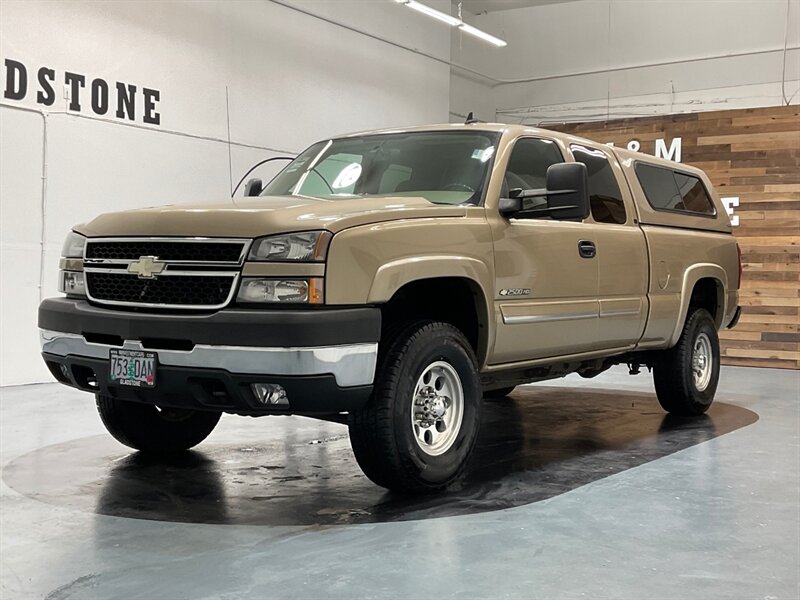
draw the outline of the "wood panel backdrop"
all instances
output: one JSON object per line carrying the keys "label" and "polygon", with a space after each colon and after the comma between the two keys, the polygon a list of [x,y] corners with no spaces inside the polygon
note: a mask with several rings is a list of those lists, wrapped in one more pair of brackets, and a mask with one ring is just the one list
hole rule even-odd
{"label": "wood panel backdrop", "polygon": [[675,138],[681,137],[681,162],[704,169],[723,198],[738,197],[738,204],[733,210],[739,224],[733,228],[743,253],[744,271],[740,294],[743,313],[737,328],[721,332],[723,364],[767,367],[800,368],[800,109],[796,106],[777,107],[736,110],[626,119],[545,127],[570,133],[596,141],[626,147],[631,140],[640,141],[642,152],[655,155],[657,140],[663,140],[663,150],[669,150]]}

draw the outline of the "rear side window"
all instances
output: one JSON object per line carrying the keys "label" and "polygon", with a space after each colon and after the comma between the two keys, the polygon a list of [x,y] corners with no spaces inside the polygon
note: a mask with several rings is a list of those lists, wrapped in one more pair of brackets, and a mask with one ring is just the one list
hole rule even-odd
{"label": "rear side window", "polygon": [[692,175],[638,162],[635,168],[637,176],[647,198],[652,207],[657,210],[675,211],[708,215],[715,215],[714,206],[705,187],[700,179]]}
{"label": "rear side window", "polygon": [[607,157],[603,152],[575,145],[570,147],[576,161],[584,163],[587,167],[591,212],[594,221],[600,223],[624,224],[627,219],[623,200],[617,181]]}
{"label": "rear side window", "polygon": [[703,184],[699,178],[679,172],[675,172],[675,177],[678,188],[682,198],[683,210],[707,214],[714,214],[714,209],[713,204],[710,199]]}

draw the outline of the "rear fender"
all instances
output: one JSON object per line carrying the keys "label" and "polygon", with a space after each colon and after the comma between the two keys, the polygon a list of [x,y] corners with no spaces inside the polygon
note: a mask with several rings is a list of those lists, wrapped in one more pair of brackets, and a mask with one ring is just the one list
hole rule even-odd
{"label": "rear fender", "polygon": [[684,273],[681,294],[681,306],[674,330],[669,341],[669,347],[674,346],[679,340],[688,312],[693,289],[698,281],[705,278],[710,278],[718,281],[717,299],[718,307],[715,317],[715,322],[717,329],[722,329],[723,321],[728,311],[727,300],[728,279],[726,271],[720,266],[712,263],[698,263],[688,268]]}

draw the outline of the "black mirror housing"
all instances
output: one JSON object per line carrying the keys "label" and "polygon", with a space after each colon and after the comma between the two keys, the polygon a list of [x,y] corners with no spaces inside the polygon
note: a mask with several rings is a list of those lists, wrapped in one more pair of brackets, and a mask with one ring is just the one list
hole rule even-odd
{"label": "black mirror housing", "polygon": [[258,196],[263,190],[263,184],[261,179],[257,178],[254,178],[247,181],[244,191],[244,196]]}
{"label": "black mirror housing", "polygon": [[[508,197],[499,199],[498,210],[501,215],[507,218],[532,218],[542,216],[548,216],[557,220],[584,220],[590,213],[590,202],[588,190],[588,172],[585,164],[578,162],[574,163],[560,163],[552,165],[548,168],[546,175],[546,188],[525,190],[517,188],[509,190]],[[524,198],[547,197],[547,207],[528,210],[524,210]]]}
{"label": "black mirror housing", "polygon": [[[501,215],[507,218],[513,217],[517,213],[521,211],[523,207],[522,199],[516,195],[508,195],[512,197],[502,197],[499,199],[498,210]],[[516,189],[511,192],[517,192]]]}
{"label": "black mirror housing", "polygon": [[[590,213],[590,203],[588,189],[588,172],[585,164],[578,162],[572,163],[562,163],[551,165],[546,172],[547,202],[549,214],[553,219],[562,220],[584,220]],[[551,195],[552,191],[557,193]]]}

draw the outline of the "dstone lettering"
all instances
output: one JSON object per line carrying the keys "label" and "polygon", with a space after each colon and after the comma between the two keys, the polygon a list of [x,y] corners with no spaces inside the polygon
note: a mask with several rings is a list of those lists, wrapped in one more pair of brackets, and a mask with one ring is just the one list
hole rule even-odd
{"label": "dstone lettering", "polygon": [[22,62],[6,58],[4,62],[5,76],[4,99],[19,101],[34,93],[36,103],[43,106],[52,106],[56,99],[56,85],[63,84],[68,102],[67,110],[77,112],[88,112],[89,109],[98,116],[113,114],[116,118],[129,121],[136,121],[139,117],[144,124],[160,125],[161,115],[156,108],[162,93],[158,90],[118,81],[109,82],[101,78],[88,79],[84,74],[68,71],[60,75],[53,69],[43,66],[30,72]]}

